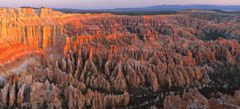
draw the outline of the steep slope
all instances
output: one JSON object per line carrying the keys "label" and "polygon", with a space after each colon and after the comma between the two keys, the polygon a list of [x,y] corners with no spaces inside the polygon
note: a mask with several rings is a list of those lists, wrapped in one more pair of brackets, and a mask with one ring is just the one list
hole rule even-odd
{"label": "steep slope", "polygon": [[[13,8],[1,8],[0,44],[0,75],[1,73],[0,103],[2,107],[51,108],[143,108],[151,107],[160,108],[182,108],[198,106],[202,106],[212,108],[219,105],[214,101],[216,97],[210,95],[221,91],[223,94],[232,94],[239,89],[240,55],[240,47],[239,40],[240,36],[238,27],[240,27],[239,16],[234,14],[224,14],[211,11],[200,11],[196,10],[184,11],[178,14],[170,15],[140,16],[113,15],[111,14],[66,14],[46,8],[37,9],[27,8],[11,9]],[[231,104],[238,105],[240,104],[228,102]],[[238,98],[230,98],[235,100],[238,101]],[[196,97],[196,102],[192,97]],[[209,100],[206,98],[213,98]]]}
{"label": "steep slope", "polygon": [[56,19],[61,16],[61,18],[63,14],[59,12],[53,11],[50,9],[44,8],[40,9],[24,8],[15,9],[9,8],[2,8],[0,9],[1,17],[0,15],[1,20],[0,39],[1,50],[0,57],[0,61],[1,59],[0,65],[4,67],[7,67],[7,69],[15,66],[16,67],[18,65],[12,64],[17,60],[21,59],[22,60],[27,57],[31,57],[31,55],[45,55],[44,51],[45,52],[47,52],[47,48],[52,47],[59,52],[58,48],[62,46],[57,47],[57,43],[61,42],[62,41],[64,47],[64,42],[65,42],[61,27],[56,24],[56,23],[51,21],[57,21],[54,19]]}

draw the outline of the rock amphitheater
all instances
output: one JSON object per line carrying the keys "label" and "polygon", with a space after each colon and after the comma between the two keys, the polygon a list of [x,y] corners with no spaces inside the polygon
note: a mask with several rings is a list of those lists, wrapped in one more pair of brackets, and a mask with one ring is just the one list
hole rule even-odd
{"label": "rock amphitheater", "polygon": [[168,15],[144,15],[140,16],[120,15],[116,15],[104,13],[100,14],[71,14],[59,12],[48,8],[42,8],[38,9],[30,8],[0,8],[0,108],[7,108],[56,109],[106,109],[112,108],[127,109],[140,108],[159,109],[163,108],[168,109],[200,109],[204,108],[215,109],[235,109],[240,108],[240,22],[240,15],[234,14],[224,14],[212,11],[190,10],[182,11],[176,14]]}

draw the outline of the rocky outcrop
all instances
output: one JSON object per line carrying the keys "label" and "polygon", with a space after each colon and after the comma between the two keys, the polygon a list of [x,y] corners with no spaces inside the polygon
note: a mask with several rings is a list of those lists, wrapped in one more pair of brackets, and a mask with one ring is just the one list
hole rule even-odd
{"label": "rocky outcrop", "polygon": [[203,96],[197,89],[191,89],[187,92],[184,92],[182,96],[181,97],[178,95],[171,95],[167,96],[164,100],[164,108],[167,109],[174,109],[179,108],[177,109],[195,108],[201,108],[218,109],[234,109],[239,108],[239,91],[235,91],[235,93],[233,96],[225,95],[219,92],[215,94],[214,95],[212,98],[208,99]]}
{"label": "rocky outcrop", "polygon": [[207,98],[206,98],[202,95],[199,93],[197,89],[191,89],[186,93],[185,91],[181,97],[179,95],[175,96],[173,95],[167,96],[164,100],[164,108],[167,109],[173,109],[178,108],[178,109],[195,108],[208,108],[209,105],[208,102]]}
{"label": "rocky outcrop", "polygon": [[[198,16],[193,12],[184,13],[184,12],[174,15],[136,16],[131,16],[104,14],[66,14],[46,8],[37,9],[27,8],[11,9],[13,8],[0,8],[0,71],[1,77],[0,98],[1,106],[13,107],[40,108],[68,108],[72,109],[79,108],[116,108],[120,107],[133,108],[142,108],[150,106],[169,108],[191,108],[220,107],[225,105],[220,104],[216,101],[216,97],[208,100],[203,96],[207,96],[211,93],[205,94],[204,90],[228,87],[234,91],[239,88],[238,80],[240,68],[240,45],[238,39],[239,35],[235,34],[238,30],[234,29],[238,24],[236,21],[232,28],[220,25],[227,25],[227,22],[215,19],[214,21],[204,19]],[[233,99],[235,103],[229,103],[238,106],[238,91],[234,97],[229,97],[221,96],[223,100]],[[222,31],[224,36],[216,36],[219,31]],[[186,89],[194,87],[194,89],[186,90]],[[217,16],[217,12],[212,14]],[[27,61],[27,65],[23,63]],[[34,60],[30,61],[32,57]]]}
{"label": "rocky outcrop", "polygon": [[126,92],[125,92],[121,95],[107,95],[99,93],[95,91],[88,90],[86,95],[84,95],[76,89],[70,86],[70,87],[66,89],[65,93],[67,98],[68,104],[67,103],[68,108],[79,108],[90,107],[94,109],[99,108],[103,108],[101,109],[107,108],[111,108],[119,106],[126,106],[128,104],[130,97],[129,99],[129,94]]}
{"label": "rocky outcrop", "polygon": [[51,84],[50,85],[48,81],[42,82],[44,83],[37,82],[33,82],[32,77],[33,79],[32,75],[14,75],[7,79],[7,80],[3,86],[2,84],[3,90],[2,88],[0,92],[1,94],[1,101],[2,105],[7,105],[11,106],[15,105],[21,107],[27,107],[31,106],[33,108],[39,108],[45,103],[43,102],[47,102],[47,104],[46,106],[50,108],[53,107],[58,107],[58,109],[61,105],[61,103],[59,99],[59,90],[55,85]]}
{"label": "rocky outcrop", "polygon": [[[63,17],[62,13],[54,11],[51,9],[43,8],[39,9],[25,8],[14,9],[10,8],[1,8],[0,11],[1,14],[0,19],[1,19],[0,26],[0,46],[1,44],[0,50],[1,50],[0,54],[1,76],[6,75],[6,70],[18,66],[28,58],[35,56],[39,56],[49,54],[49,49],[51,49],[51,53],[62,53],[64,45],[65,41],[65,36],[67,36],[63,34],[63,28],[58,25],[57,23],[53,22],[56,18]],[[62,43],[63,45],[58,45],[58,43]]]}

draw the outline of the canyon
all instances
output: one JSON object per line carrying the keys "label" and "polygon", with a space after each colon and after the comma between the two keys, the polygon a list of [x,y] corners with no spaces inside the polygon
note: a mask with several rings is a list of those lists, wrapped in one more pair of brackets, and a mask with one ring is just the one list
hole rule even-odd
{"label": "canyon", "polygon": [[240,108],[240,19],[240,14],[214,12],[216,11],[190,10],[179,11],[177,14],[155,15],[141,15],[137,16],[125,15],[117,15],[105,13],[93,14],[65,13],[48,8],[0,8],[0,108],[26,108],[73,109],[90,108],[94,109],[117,108],[123,109],[142,108],[158,109],[159,108],[172,109],[199,108],[222,109],[226,108],[233,109]]}

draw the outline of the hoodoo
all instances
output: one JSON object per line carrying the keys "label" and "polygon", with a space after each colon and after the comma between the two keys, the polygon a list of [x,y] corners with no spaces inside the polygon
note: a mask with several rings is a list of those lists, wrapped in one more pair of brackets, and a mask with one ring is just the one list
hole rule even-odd
{"label": "hoodoo", "polygon": [[197,108],[208,108],[212,109],[221,108],[240,108],[239,86],[240,76],[240,36],[239,23],[240,16],[237,14],[226,14],[214,11],[192,10],[181,11],[177,14],[165,15],[149,15],[139,16],[104,14],[92,14],[64,13],[48,8],[0,8],[0,107],[23,108],[47,108],[66,109],[97,108],[101,109],[110,108],[159,108],[174,109]]}

